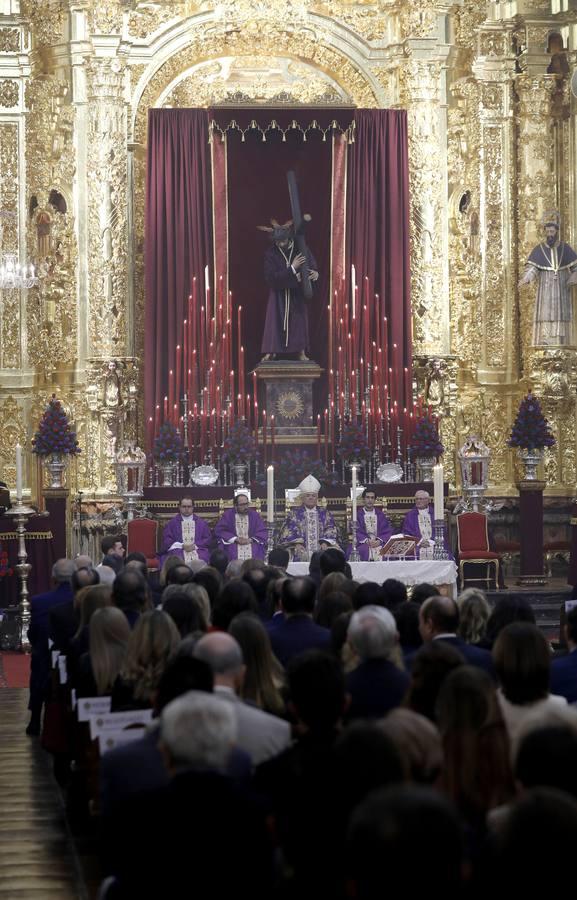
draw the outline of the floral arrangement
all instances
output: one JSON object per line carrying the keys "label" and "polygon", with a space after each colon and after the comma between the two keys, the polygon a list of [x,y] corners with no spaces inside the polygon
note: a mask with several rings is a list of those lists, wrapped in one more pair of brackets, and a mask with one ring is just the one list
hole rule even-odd
{"label": "floral arrangement", "polygon": [[231,427],[228,434],[224,440],[223,444],[222,461],[232,464],[246,463],[256,457],[257,453],[254,437],[248,427],[241,421],[237,421]]}
{"label": "floral arrangement", "polygon": [[364,428],[359,424],[351,422],[343,427],[338,445],[337,454],[341,460],[345,462],[362,461],[370,459],[371,455],[371,450],[367,440]]}
{"label": "floral arrangement", "polygon": [[547,420],[542,413],[540,401],[529,391],[526,397],[522,398],[510,437],[507,442],[509,447],[517,447],[532,450],[538,448],[550,447],[556,444],[556,440],[549,427]]}
{"label": "floral arrangement", "polygon": [[6,550],[0,545],[0,578],[3,578],[7,576],[11,576],[13,574],[13,570],[9,563],[8,554]]}
{"label": "floral arrangement", "polygon": [[409,452],[411,457],[426,456],[433,456],[438,457],[444,453],[444,447],[440,439],[438,431],[438,424],[429,411],[416,420],[413,433],[409,447]]}
{"label": "floral arrangement", "polygon": [[[307,475],[311,474],[324,486],[339,483],[336,474],[330,473],[319,458],[314,458],[305,450],[294,449],[286,451],[281,455],[274,468],[275,488],[282,491],[288,488],[295,488]],[[266,485],[266,471],[259,476],[259,483]]]}
{"label": "floral arrangement", "polygon": [[43,415],[32,443],[32,452],[44,456],[54,453],[58,454],[73,455],[81,452],[75,432],[69,421],[66,413],[56,395],[52,395]]}
{"label": "floral arrangement", "polygon": [[176,427],[171,422],[164,422],[160,427],[159,432],[155,439],[153,447],[153,456],[157,463],[174,463],[178,462],[182,459],[184,450],[181,437]]}

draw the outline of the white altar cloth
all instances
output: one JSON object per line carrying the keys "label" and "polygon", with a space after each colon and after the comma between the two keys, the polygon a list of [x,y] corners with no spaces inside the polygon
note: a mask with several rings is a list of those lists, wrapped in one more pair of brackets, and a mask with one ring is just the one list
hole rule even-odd
{"label": "white altar cloth", "polygon": [[[409,586],[425,582],[435,585],[449,585],[451,597],[456,598],[457,594],[456,582],[457,576],[457,565],[451,560],[394,560],[394,561],[350,563],[353,579],[359,582],[371,581],[381,584],[388,578],[396,579]],[[287,570],[290,575],[297,576],[304,576],[309,574],[309,562],[290,562]]]}

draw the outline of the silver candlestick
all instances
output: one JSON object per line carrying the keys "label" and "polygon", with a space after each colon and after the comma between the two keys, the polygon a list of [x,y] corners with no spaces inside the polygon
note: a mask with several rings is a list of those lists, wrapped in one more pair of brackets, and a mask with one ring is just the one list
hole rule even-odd
{"label": "silver candlestick", "polygon": [[269,558],[274,546],[274,522],[267,522],[267,554],[266,558],[268,563]]}
{"label": "silver candlestick", "polygon": [[355,520],[351,521],[352,539],[352,547],[349,559],[350,562],[360,562],[360,556],[357,545],[357,534],[358,522]]}
{"label": "silver candlestick", "polygon": [[444,519],[434,521],[434,537],[433,560],[445,560],[449,559],[448,553],[445,549],[444,534]]}
{"label": "silver candlestick", "polygon": [[14,506],[5,514],[14,518],[18,535],[18,564],[14,567],[20,581],[20,602],[19,607],[21,624],[20,629],[20,641],[22,649],[26,652],[30,652],[30,645],[28,639],[28,630],[30,622],[30,608],[28,584],[28,579],[32,566],[27,562],[28,556],[25,543],[26,525],[29,518],[35,514],[35,510],[23,503],[21,499],[17,499]]}

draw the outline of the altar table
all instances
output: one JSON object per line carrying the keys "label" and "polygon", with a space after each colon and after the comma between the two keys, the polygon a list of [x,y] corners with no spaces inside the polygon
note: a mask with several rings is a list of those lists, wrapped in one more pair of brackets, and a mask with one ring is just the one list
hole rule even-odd
{"label": "altar table", "polygon": [[[381,584],[388,578],[396,579],[408,586],[426,582],[446,589],[442,592],[456,599],[457,593],[457,565],[451,560],[394,560],[394,561],[350,563],[353,580],[360,582],[365,582],[369,581]],[[309,562],[290,562],[287,570],[289,574],[295,576],[304,576],[309,574]]]}

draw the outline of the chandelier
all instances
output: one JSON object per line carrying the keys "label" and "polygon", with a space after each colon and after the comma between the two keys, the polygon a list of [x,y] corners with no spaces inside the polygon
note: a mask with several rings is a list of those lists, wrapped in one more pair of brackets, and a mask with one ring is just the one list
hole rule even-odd
{"label": "chandelier", "polygon": [[3,252],[0,256],[0,290],[9,290],[28,289],[36,285],[38,281],[33,264],[19,264],[16,254]]}

